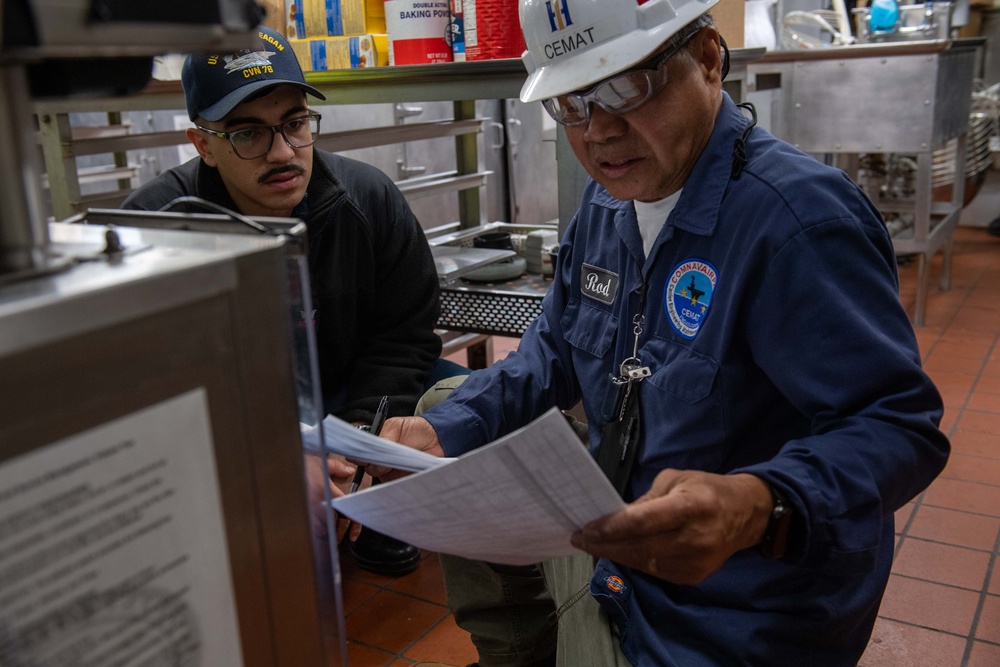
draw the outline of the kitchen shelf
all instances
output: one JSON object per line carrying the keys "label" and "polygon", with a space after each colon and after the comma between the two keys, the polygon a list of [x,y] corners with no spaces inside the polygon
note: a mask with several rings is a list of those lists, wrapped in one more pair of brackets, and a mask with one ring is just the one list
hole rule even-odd
{"label": "kitchen shelf", "polygon": [[[456,143],[456,170],[435,175],[415,184],[399,184],[411,197],[456,191],[459,199],[459,219],[464,228],[487,222],[479,204],[489,172],[479,170],[477,135],[483,132],[484,121],[475,117],[475,100],[480,99],[501,99],[517,97],[525,77],[524,67],[519,59],[496,60],[344,70],[306,73],[306,81],[328,96],[325,104],[358,104],[445,101],[454,102],[454,119],[322,134],[316,144],[327,150],[340,151],[434,138],[453,137]],[[89,200],[80,194],[80,174],[74,159],[79,156],[186,144],[187,140],[183,131],[130,134],[126,136],[100,136],[83,139],[74,138],[68,119],[68,113],[177,109],[185,109],[185,103],[180,81],[152,81],[141,93],[134,96],[39,100],[33,104],[38,117],[42,150],[50,185],[54,215],[59,220],[84,210]],[[102,194],[101,199],[106,201],[112,194]]]}

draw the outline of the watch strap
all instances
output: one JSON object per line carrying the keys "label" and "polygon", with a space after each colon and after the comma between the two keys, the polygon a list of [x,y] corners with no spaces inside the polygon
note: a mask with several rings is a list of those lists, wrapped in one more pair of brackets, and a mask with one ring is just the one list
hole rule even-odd
{"label": "watch strap", "polygon": [[789,534],[791,525],[793,511],[791,507],[783,497],[772,485],[768,484],[772,496],[773,506],[763,538],[759,546],[761,554],[768,558],[777,559],[783,558],[787,550]]}

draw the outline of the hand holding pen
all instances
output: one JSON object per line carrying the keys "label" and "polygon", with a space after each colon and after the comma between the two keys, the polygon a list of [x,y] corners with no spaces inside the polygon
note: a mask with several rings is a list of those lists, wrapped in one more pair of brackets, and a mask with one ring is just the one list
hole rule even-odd
{"label": "hand holding pen", "polygon": [[[383,396],[378,405],[371,425],[367,430],[372,434],[378,436],[387,417],[388,409],[388,396]],[[353,493],[357,491],[364,477],[365,471],[364,467],[358,466],[355,472],[349,493]]]}

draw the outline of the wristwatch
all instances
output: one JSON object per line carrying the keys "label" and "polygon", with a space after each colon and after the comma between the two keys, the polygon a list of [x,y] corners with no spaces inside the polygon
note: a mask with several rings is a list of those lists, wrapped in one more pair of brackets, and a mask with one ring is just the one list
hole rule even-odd
{"label": "wristwatch", "polygon": [[791,522],[793,514],[792,508],[770,483],[768,486],[773,500],[773,506],[763,538],[759,546],[761,554],[768,558],[781,559],[786,553]]}

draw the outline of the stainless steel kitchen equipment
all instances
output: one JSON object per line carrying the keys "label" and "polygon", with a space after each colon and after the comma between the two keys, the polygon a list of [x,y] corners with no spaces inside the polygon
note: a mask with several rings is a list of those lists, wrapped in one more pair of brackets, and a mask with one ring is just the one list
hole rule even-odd
{"label": "stainless steel kitchen equipment", "polygon": [[208,3],[180,2],[170,7],[149,3],[141,6],[119,0],[8,0],[0,5],[0,86],[5,93],[0,99],[0,151],[6,157],[0,169],[0,279],[9,280],[57,269],[65,265],[48,247],[41,197],[41,172],[30,105],[31,99],[99,94],[120,95],[138,92],[151,78],[153,56],[169,51],[215,48],[238,48],[249,40],[249,31],[260,21],[260,8],[251,0],[220,0]]}
{"label": "stainless steel kitchen equipment", "polygon": [[[932,256],[943,249],[942,290],[950,287],[951,239],[959,220],[964,194],[966,147],[976,49],[982,45],[983,39],[912,41],[769,53],[747,66],[751,90],[781,89],[773,113],[772,132],[808,153],[830,154],[851,173],[850,160],[859,154],[890,153],[914,156],[916,162],[915,193],[911,199],[878,198],[878,193],[869,193],[883,212],[903,212],[913,216],[913,226],[893,239],[897,255],[918,255],[919,273],[914,323],[923,325]],[[948,203],[933,200],[932,173],[934,152],[950,140],[955,140],[953,195]]]}
{"label": "stainless steel kitchen equipment", "polygon": [[[54,664],[70,644],[81,663],[137,665],[147,658],[183,655],[192,664],[279,666],[346,664],[338,621],[339,591],[327,553],[313,546],[306,504],[294,361],[292,325],[303,320],[289,295],[290,261],[301,254],[293,238],[52,223],[51,246],[73,262],[67,270],[0,288],[0,374],[5,379],[0,409],[0,522],[6,527],[0,536],[0,661],[4,664]],[[104,454],[116,442],[128,442],[130,458]],[[145,651],[131,657],[128,648],[147,636]],[[193,507],[167,503],[193,497],[202,499]],[[168,632],[168,617],[184,628]],[[211,471],[201,479],[191,471]]]}
{"label": "stainless steel kitchen equipment", "polygon": [[[123,0],[6,0],[0,3],[0,145],[4,158],[0,173],[0,438],[0,664],[190,664],[318,667],[347,664],[336,553],[325,541],[314,541],[306,495],[300,421],[318,419],[309,291],[302,234],[295,221],[209,219],[158,213],[95,212],[68,223],[48,223],[40,211],[40,176],[31,99],[133,93],[148,82],[153,55],[178,50],[242,48],[262,16],[251,0],[136,3]],[[174,224],[218,226],[217,233],[163,229]]]}
{"label": "stainless steel kitchen equipment", "polygon": [[872,10],[870,6],[856,8],[852,10],[857,26],[857,39],[859,43],[937,40],[948,40],[951,35],[951,20],[954,4],[950,1],[900,5],[898,22],[891,30],[872,30],[870,23]]}

